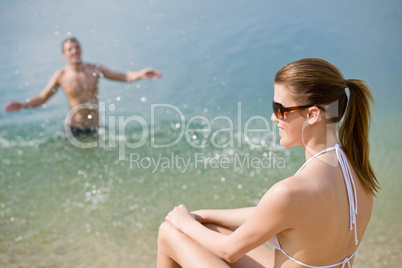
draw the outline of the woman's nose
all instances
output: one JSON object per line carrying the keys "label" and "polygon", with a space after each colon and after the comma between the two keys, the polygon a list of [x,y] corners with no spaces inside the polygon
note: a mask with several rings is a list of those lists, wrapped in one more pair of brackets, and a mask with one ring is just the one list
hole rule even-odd
{"label": "woman's nose", "polygon": [[274,113],[272,113],[271,117],[271,121],[276,122],[274,123],[278,122],[278,118],[276,117]]}

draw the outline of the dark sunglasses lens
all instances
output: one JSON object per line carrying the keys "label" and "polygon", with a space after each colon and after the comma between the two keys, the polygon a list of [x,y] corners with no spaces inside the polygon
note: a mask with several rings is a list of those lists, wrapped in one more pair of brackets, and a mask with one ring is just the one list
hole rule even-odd
{"label": "dark sunglasses lens", "polygon": [[276,117],[278,118],[282,118],[281,108],[281,104],[279,103],[277,103],[273,102],[272,104],[273,108],[273,112]]}

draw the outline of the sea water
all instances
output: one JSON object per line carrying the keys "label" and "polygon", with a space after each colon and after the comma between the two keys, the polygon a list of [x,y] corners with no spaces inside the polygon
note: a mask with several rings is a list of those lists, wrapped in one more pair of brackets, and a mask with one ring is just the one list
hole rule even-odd
{"label": "sea water", "polygon": [[279,145],[276,126],[270,120],[273,93],[272,80],[277,69],[289,62],[304,57],[320,57],[333,63],[341,69],[346,78],[359,78],[367,81],[376,99],[371,135],[371,159],[383,189],[376,200],[372,218],[355,261],[355,267],[399,267],[402,241],[401,214],[400,148],[400,76],[402,7],[397,1],[128,1],[57,1],[4,1],[0,3],[1,16],[0,73],[0,104],[2,108],[9,100],[24,100],[39,93],[53,73],[66,63],[60,54],[62,40],[73,35],[80,40],[85,61],[104,65],[116,71],[138,70],[149,66],[162,70],[163,78],[158,81],[141,81],[129,84],[100,80],[99,104],[102,124],[99,137],[90,139],[68,140],[64,132],[64,120],[69,111],[65,97],[61,89],[42,107],[11,114],[0,112],[0,267],[154,267],[156,263],[156,238],[159,225],[174,206],[184,202],[190,210],[205,208],[232,208],[256,205],[264,193],[276,182],[293,174],[304,161],[302,148],[283,148]]}

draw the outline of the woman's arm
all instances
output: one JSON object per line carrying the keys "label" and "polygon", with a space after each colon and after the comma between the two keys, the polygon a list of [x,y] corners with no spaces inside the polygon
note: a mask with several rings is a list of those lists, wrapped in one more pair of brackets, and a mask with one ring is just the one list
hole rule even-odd
{"label": "woman's arm", "polygon": [[271,188],[264,196],[246,221],[230,235],[225,235],[211,230],[203,226],[200,222],[196,221],[194,216],[188,212],[187,208],[183,204],[177,207],[167,215],[166,221],[170,222],[175,228],[184,233],[215,255],[229,262],[234,262],[251,250],[262,244],[275,235],[291,227],[294,222],[293,215],[300,214],[294,209],[298,206],[291,200],[292,192],[282,181]]}
{"label": "woman's arm", "polygon": [[234,229],[238,228],[241,225],[249,218],[254,211],[256,207],[247,207],[245,208],[234,209],[212,210],[198,210],[191,213],[198,222],[203,223],[213,223],[222,226]]}

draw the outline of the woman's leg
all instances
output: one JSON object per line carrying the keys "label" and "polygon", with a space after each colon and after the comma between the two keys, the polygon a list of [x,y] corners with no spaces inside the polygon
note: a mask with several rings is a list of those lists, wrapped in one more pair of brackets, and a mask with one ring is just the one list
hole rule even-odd
{"label": "woman's leg", "polygon": [[159,229],[158,240],[158,247],[157,268],[184,267],[218,267],[216,268],[223,267],[227,268],[229,267],[224,261],[203,248],[190,238],[175,228],[169,222],[163,222]]}
{"label": "woman's leg", "polygon": [[[190,238],[173,227],[170,223],[165,222],[160,226],[158,238],[158,255],[157,266],[158,268],[179,267],[194,267],[195,263],[199,267],[245,267],[250,268],[273,267],[274,263],[274,252],[264,245],[258,247],[247,254],[234,263],[227,263],[202,247]],[[227,234],[234,232],[230,229],[212,224],[207,224],[206,227],[215,231]]]}

